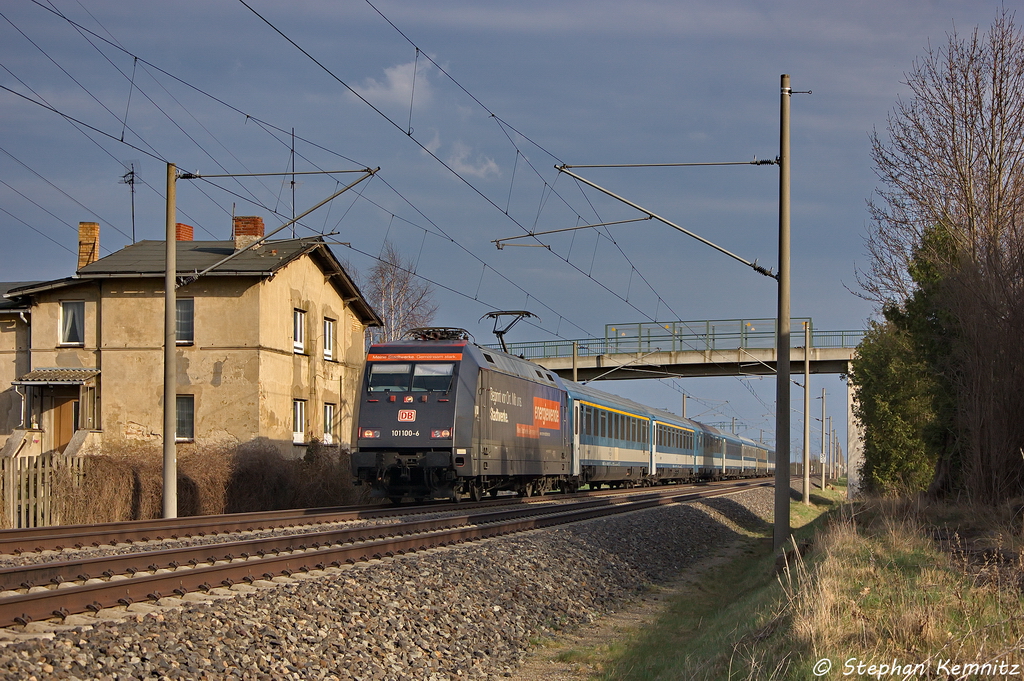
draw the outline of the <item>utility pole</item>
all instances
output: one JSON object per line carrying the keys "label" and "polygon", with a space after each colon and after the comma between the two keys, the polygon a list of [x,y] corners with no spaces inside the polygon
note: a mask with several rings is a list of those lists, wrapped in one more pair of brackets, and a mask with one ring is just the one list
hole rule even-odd
{"label": "utility pole", "polygon": [[687,396],[684,392],[682,395],[682,400],[681,415],[683,419],[687,418]]}
{"label": "utility pole", "polygon": [[809,324],[806,320],[803,324],[804,330],[804,376],[803,445],[803,484],[802,488],[804,505],[810,505],[810,445],[809,441],[810,433],[810,398],[809,394],[810,362],[809,356],[810,352],[811,332]]}
{"label": "utility pole", "polygon": [[776,444],[775,465],[775,497],[773,543],[775,549],[781,548],[789,538],[790,532],[790,334],[790,139],[789,133],[791,88],[789,74],[782,74],[781,79],[780,114],[779,193],[779,262],[778,285],[777,354]]}
{"label": "utility pole", "polygon": [[165,271],[164,286],[165,290],[163,420],[163,518],[177,518],[176,429],[176,389],[177,385],[176,364],[176,189],[177,172],[175,164],[168,162],[166,182],[166,218]]}
{"label": "utility pole", "polygon": [[[176,266],[176,183],[178,179],[200,179],[205,176],[195,173],[182,173],[179,178],[175,164],[167,163],[167,187],[165,248],[164,349],[163,427],[163,518],[177,518],[176,410],[177,386],[176,357],[176,289],[178,285]],[[363,176],[247,247],[226,257],[202,271],[182,279],[181,285],[186,285],[274,235],[379,171],[379,167],[375,169],[330,171],[307,171],[296,173],[293,166],[292,174],[328,174],[362,172]],[[208,175],[204,177],[251,177],[281,175],[283,173],[248,173],[242,174]]]}

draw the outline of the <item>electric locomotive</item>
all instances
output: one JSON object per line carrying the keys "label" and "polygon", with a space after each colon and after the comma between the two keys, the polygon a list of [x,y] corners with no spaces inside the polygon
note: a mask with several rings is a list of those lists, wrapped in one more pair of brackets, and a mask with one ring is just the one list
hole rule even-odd
{"label": "electric locomotive", "polygon": [[571,446],[566,393],[555,375],[530,362],[473,344],[464,330],[447,328],[416,330],[416,339],[372,345],[369,350],[360,397],[356,450],[351,456],[355,481],[371,483],[375,496],[386,496],[396,503],[405,498],[481,498],[484,493],[495,495],[501,490],[513,490],[524,496],[569,483]]}

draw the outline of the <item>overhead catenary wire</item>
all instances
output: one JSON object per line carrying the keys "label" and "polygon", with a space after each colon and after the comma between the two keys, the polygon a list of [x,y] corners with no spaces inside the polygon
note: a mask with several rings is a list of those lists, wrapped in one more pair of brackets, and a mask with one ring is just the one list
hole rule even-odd
{"label": "overhead catenary wire", "polygon": [[[237,0],[275,32],[292,45],[332,78],[369,107],[397,130],[402,130],[402,126],[372,103],[299,44],[243,0]],[[429,148],[410,134],[406,134],[418,147],[450,172],[485,201],[507,217],[524,232],[529,230],[521,222],[505,212],[488,196]],[[450,79],[474,101],[490,114],[493,114],[483,103],[464,88],[427,54],[420,49],[420,53]],[[638,307],[600,281],[588,274],[586,276],[614,296],[646,317],[649,316]],[[367,3],[414,46],[416,45],[370,2]],[[558,257],[582,274],[583,271],[564,258]]]}
{"label": "overhead catenary wire", "polygon": [[[214,97],[201,89],[194,86],[162,69],[143,59],[139,58],[141,63],[171,78],[177,82],[179,82],[197,92],[199,92],[205,96],[210,97],[214,100],[246,116],[246,120],[252,120],[257,123],[260,127],[269,132],[273,130],[277,131],[281,135],[287,135],[287,131],[279,127],[256,118],[229,104],[218,98]],[[577,267],[570,262],[568,263],[578,272],[590,278],[601,286],[606,291],[629,305],[646,318],[648,314],[617,292],[601,282],[595,279],[592,274],[588,274],[578,267]],[[513,126],[499,117],[493,114],[493,112],[489,112],[496,121],[505,136],[509,137],[509,130],[513,132],[521,138],[532,144],[546,153],[551,154],[549,152],[538,145],[530,138],[522,133]],[[84,27],[82,27],[69,19],[59,12],[46,7],[37,2],[35,3],[59,16],[73,25],[79,26],[84,31],[89,34],[94,36],[108,44],[114,45],[118,49],[126,54],[130,54],[129,52],[120,46],[113,43],[109,40]],[[323,150],[334,155],[345,158],[345,156],[335,151],[306,139],[304,142],[317,149]],[[437,159],[464,182],[465,182],[475,191],[491,203],[494,204],[469,182],[457,172],[452,169],[440,159]],[[483,106],[479,99],[474,96],[466,90],[445,71],[445,69],[438,67],[439,71],[443,73],[453,81],[475,101]],[[551,193],[555,194],[562,202],[568,204],[562,196],[551,186],[546,189]],[[659,307],[661,303],[666,302],[663,297],[658,294],[656,290],[647,282],[648,285],[658,298]],[[643,279],[643,274],[636,266],[631,263],[631,268]],[[570,323],[573,323],[563,315],[561,315],[555,312],[556,316],[561,320],[564,320]],[[258,201],[254,201],[250,198],[249,200],[255,204],[265,207],[263,204]],[[578,328],[585,333],[588,332],[577,324],[573,324]],[[610,238],[621,253],[621,247],[612,239]],[[532,167],[534,166],[524,155],[524,160]],[[430,60],[429,56],[420,51],[422,55],[433,63],[433,60]],[[517,224],[526,231],[524,227],[517,221],[513,220]],[[532,297],[534,301],[540,300],[534,295]],[[131,55],[133,60],[139,57],[136,55]],[[460,245],[458,241],[452,239],[452,242]],[[560,255],[558,256],[562,259],[568,261],[568,258],[564,258]],[[498,272],[493,266],[490,266],[493,271]],[[628,255],[627,257],[623,251],[622,255],[628,259]],[[464,249],[467,253],[471,253],[468,249]],[[521,153],[517,146],[517,153]],[[544,307],[551,309],[549,305]],[[490,111],[484,106],[483,108],[488,111]],[[474,257],[480,258],[474,254]],[[358,97],[358,93],[355,93]]]}
{"label": "overhead catenary wire", "polygon": [[[226,106],[237,112],[241,113],[246,116],[246,120],[253,120],[257,122],[262,128],[266,129],[270,128],[278,131],[282,134],[288,134],[284,129],[279,127],[260,120],[244,112],[236,107],[233,107],[229,104],[220,99],[215,97],[209,93],[206,92],[201,89],[194,86],[188,83],[182,79],[177,77],[163,69],[161,69],[155,65],[139,57],[139,59],[142,63],[164,74],[173,79],[177,82],[181,83],[187,87],[188,87]],[[133,60],[139,56],[130,53],[121,46],[104,37],[99,35],[87,28],[70,19],[60,12],[56,10],[41,4],[37,0],[33,0],[34,3],[39,6],[46,10],[51,12],[60,17],[74,26],[81,32],[84,32],[95,37],[100,40],[107,44],[112,46],[128,55],[132,56]],[[493,203],[475,187],[462,176],[447,164],[440,159],[435,156],[436,160],[440,162],[454,174],[458,177],[475,191],[488,201],[493,204]],[[340,156],[338,157],[347,158],[343,155],[339,154],[336,152],[320,145],[313,143],[308,140],[305,140],[306,142],[311,144],[316,148],[324,150],[328,152]],[[514,130],[516,129],[506,123],[501,121],[495,115],[495,119],[499,121],[499,126],[504,130],[505,127],[508,127],[510,129]],[[626,300],[619,295],[615,292],[605,285],[601,284],[604,289],[613,295],[625,301]],[[587,276],[596,282],[600,284],[598,281],[591,276],[586,274],[580,269],[577,266],[575,269],[586,276]],[[116,137],[112,136],[107,133],[102,132],[104,131],[97,130],[92,126],[87,126],[107,136],[116,139]],[[323,68],[334,77],[337,78],[336,76],[327,69],[321,64],[314,59],[313,61],[319,65]],[[517,131],[515,132],[528,141],[532,142],[527,136],[523,135]],[[384,114],[371,105],[370,106],[376,110],[383,116],[390,121]],[[444,69],[439,67],[439,70],[444,73],[450,77]],[[642,314],[644,312],[635,306],[632,306],[639,312]],[[474,101],[480,103],[478,99],[470,95]],[[257,201],[252,201],[257,205],[263,205]],[[358,93],[353,91],[353,92],[358,98],[359,94]],[[564,315],[557,315],[560,317],[564,319]],[[428,59],[429,61],[429,55],[424,55]],[[465,91],[466,90],[459,85],[459,87]],[[519,224],[518,222],[514,220],[515,224]],[[300,48],[296,45],[297,48],[301,50],[303,48]],[[579,329],[586,332],[583,328]],[[345,84],[345,87],[348,88],[347,84]],[[344,84],[339,78],[338,80]],[[534,295],[534,299],[537,300],[537,299]],[[433,64],[433,60],[430,60]],[[303,50],[304,54],[306,52]],[[57,110],[53,109],[55,112]],[[393,124],[395,122],[391,121]],[[421,147],[424,146],[420,144]],[[134,145],[129,145],[133,146],[134,149]],[[522,225],[519,226],[522,228]],[[348,89],[352,90],[351,88]],[[366,103],[369,104],[369,102]],[[468,95],[468,90],[467,93]],[[61,112],[56,112],[59,113]],[[153,154],[148,154],[151,155]],[[524,230],[525,232],[525,227]],[[268,23],[269,26],[269,22]],[[507,137],[507,133],[506,134]]]}
{"label": "overhead catenary wire", "polygon": [[[247,120],[252,120],[263,129],[269,132],[271,129],[276,131],[282,135],[286,135],[287,131],[280,127],[279,127],[257,118],[237,108],[232,106],[223,100],[218,98],[178,77],[148,61],[136,55],[131,53],[120,45],[75,22],[65,15],[56,10],[41,4],[37,0],[33,0],[34,3],[42,8],[55,14],[76,28],[80,33],[84,33],[90,35],[119,50],[127,55],[131,56],[133,60],[137,59],[146,67],[151,68],[169,77],[187,87],[235,111],[245,116]],[[350,161],[352,160],[344,155],[317,144],[307,139],[299,137],[305,143],[309,144],[313,147],[327,152]],[[277,211],[272,210],[259,201],[252,198],[254,197],[243,197],[234,192],[228,192],[241,199],[246,200],[277,214]],[[96,129],[96,131],[114,139],[118,139],[116,137],[102,131]],[[461,248],[462,244],[451,238],[452,243],[458,244]],[[558,313],[552,310],[555,314],[564,319],[564,315],[558,315]],[[585,329],[579,327],[582,332],[587,333]],[[450,168],[455,175],[459,176],[459,174]],[[222,191],[227,191],[226,188],[219,187]],[[282,143],[285,143],[280,138],[276,138]],[[491,269],[498,272],[492,265]],[[394,191],[394,188],[389,185],[388,186]],[[409,200],[402,198],[408,203]],[[538,300],[535,295],[533,299]],[[544,307],[550,309],[549,305]],[[56,113],[60,113],[54,109],[53,109]],[[504,277],[510,281],[511,281],[508,277]],[[358,93],[352,92],[358,96]],[[95,129],[91,125],[90,128]],[[460,178],[464,180],[465,182],[465,178]],[[277,135],[271,135],[275,137]],[[469,251],[463,247],[463,249]],[[471,185],[471,183],[466,182]]]}

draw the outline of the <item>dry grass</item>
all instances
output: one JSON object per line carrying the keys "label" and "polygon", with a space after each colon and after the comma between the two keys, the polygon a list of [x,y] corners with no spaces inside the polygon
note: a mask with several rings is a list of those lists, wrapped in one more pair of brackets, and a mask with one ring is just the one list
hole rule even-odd
{"label": "dry grass", "polygon": [[1008,531],[1016,522],[1009,508],[1001,509],[930,505],[921,502],[888,498],[872,500],[856,508],[848,507],[823,531],[816,544],[821,547],[812,570],[800,563],[792,568],[793,579],[782,581],[786,597],[783,603],[791,618],[788,636],[804,660],[794,666],[798,676],[808,672],[815,661],[827,657],[837,664],[851,658],[880,663],[921,664],[933,671],[940,660],[952,660],[957,663],[1014,662],[1024,637],[1024,610],[1019,533]]}
{"label": "dry grass", "polygon": [[[883,498],[842,505],[798,532],[787,566],[777,575],[770,540],[752,540],[740,559],[722,564],[679,594],[658,622],[627,641],[623,651],[598,660],[605,670],[598,678],[620,681],[713,679],[908,678],[967,678],[1000,676],[981,667],[951,672],[953,665],[1024,664],[1024,569],[1019,552],[1024,544],[1024,503],[999,507],[925,503],[918,499]],[[895,660],[902,666],[924,665],[910,675],[879,670]],[[850,659],[880,668],[859,673],[845,666]],[[827,658],[833,668],[820,677],[814,673],[814,665]],[[795,546],[813,535],[812,549],[803,557]]]}
{"label": "dry grass", "polygon": [[[178,516],[185,516],[362,503],[361,488],[353,488],[347,452],[315,443],[309,447],[306,457],[300,460],[285,459],[274,446],[257,442],[235,447],[179,449],[177,471]],[[70,472],[58,472],[55,483],[61,521],[65,524],[91,524],[114,521],[154,518],[162,516],[163,482],[162,452],[151,448],[110,452],[88,457],[82,481],[77,485]]]}

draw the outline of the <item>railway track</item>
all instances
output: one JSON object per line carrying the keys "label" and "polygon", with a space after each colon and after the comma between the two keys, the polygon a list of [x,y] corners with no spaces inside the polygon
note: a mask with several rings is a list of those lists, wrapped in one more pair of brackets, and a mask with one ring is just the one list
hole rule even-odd
{"label": "railway track", "polygon": [[[676,503],[730,494],[760,486],[771,486],[771,482],[745,481],[684,488],[654,488],[624,493],[594,492],[568,501],[566,496],[517,500],[503,505],[487,502],[477,504],[347,509],[259,514],[229,519],[225,516],[135,523],[129,528],[117,524],[93,534],[81,528],[49,528],[65,546],[71,541],[109,544],[114,540],[137,535],[136,541],[161,536],[182,536],[182,532],[237,532],[271,524],[278,527],[408,515],[413,512],[434,514],[448,512],[444,516],[389,524],[324,530],[315,528],[287,536],[259,537],[204,545],[62,560],[0,568],[0,628],[151,600],[266,580],[438,547]],[[22,530],[22,536],[10,540],[24,546],[36,546],[42,539]],[[557,504],[541,503],[547,498],[566,502]]]}

